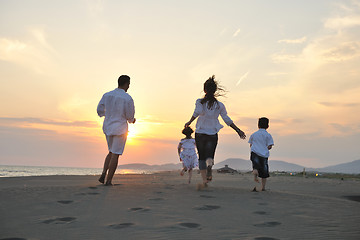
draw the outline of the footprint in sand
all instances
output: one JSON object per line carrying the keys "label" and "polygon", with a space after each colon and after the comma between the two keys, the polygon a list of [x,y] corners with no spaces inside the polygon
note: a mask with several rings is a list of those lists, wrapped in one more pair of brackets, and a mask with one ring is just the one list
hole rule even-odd
{"label": "footprint in sand", "polygon": [[0,240],[28,240],[24,238],[3,238],[1,239]]}
{"label": "footprint in sand", "polygon": [[214,196],[206,195],[200,195],[201,198],[216,198]]}
{"label": "footprint in sand", "polygon": [[259,203],[258,205],[264,206],[268,205],[268,203]]}
{"label": "footprint in sand", "polygon": [[89,187],[89,189],[97,189],[97,187]]}
{"label": "footprint in sand", "polygon": [[221,206],[213,205],[203,205],[205,206],[195,207],[196,210],[210,210],[219,209],[220,207]]}
{"label": "footprint in sand", "polygon": [[253,239],[256,240],[278,240],[280,239],[268,237],[257,237]]}
{"label": "footprint in sand", "polygon": [[132,223],[121,223],[119,224],[113,224],[108,226],[109,228],[116,229],[122,229],[130,227],[136,224]]}
{"label": "footprint in sand", "polygon": [[60,200],[56,202],[59,202],[57,203],[65,204],[69,204],[75,202],[71,200]]}
{"label": "footprint in sand", "polygon": [[254,214],[263,215],[267,215],[267,212],[263,211],[256,211],[252,213]]}
{"label": "footprint in sand", "polygon": [[99,195],[99,193],[95,192],[91,192],[87,193],[87,195]]}
{"label": "footprint in sand", "polygon": [[151,198],[147,200],[154,201],[162,201],[166,199],[163,198]]}
{"label": "footprint in sand", "polygon": [[45,220],[41,223],[50,224],[65,224],[70,223],[76,220],[76,218],[74,217],[64,217],[60,218],[57,218]]}
{"label": "footprint in sand", "polygon": [[281,225],[281,223],[279,222],[263,222],[265,223],[255,224],[254,225],[254,226],[259,227],[273,227]]}
{"label": "footprint in sand", "polygon": [[87,195],[99,195],[99,193],[97,192],[89,192],[87,193],[79,193],[75,195],[79,195],[82,196]]}
{"label": "footprint in sand", "polygon": [[151,210],[149,208],[135,207],[134,208],[130,208],[129,210],[135,212],[146,212]]}
{"label": "footprint in sand", "polygon": [[200,224],[195,223],[191,223],[185,222],[183,223],[179,223],[180,226],[187,228],[199,228],[200,226]]}
{"label": "footprint in sand", "polygon": [[360,195],[355,195],[351,196],[342,196],[345,198],[349,200],[360,202]]}

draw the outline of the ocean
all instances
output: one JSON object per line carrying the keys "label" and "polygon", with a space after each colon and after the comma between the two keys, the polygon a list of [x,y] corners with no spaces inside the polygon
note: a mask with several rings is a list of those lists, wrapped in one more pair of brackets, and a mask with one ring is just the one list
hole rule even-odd
{"label": "ocean", "polygon": [[[15,177],[38,176],[62,175],[100,175],[102,171],[102,168],[85,168],[63,167],[55,167],[33,166],[14,166],[0,165],[0,177]],[[148,171],[133,169],[118,169],[115,174],[150,174],[154,171]]]}

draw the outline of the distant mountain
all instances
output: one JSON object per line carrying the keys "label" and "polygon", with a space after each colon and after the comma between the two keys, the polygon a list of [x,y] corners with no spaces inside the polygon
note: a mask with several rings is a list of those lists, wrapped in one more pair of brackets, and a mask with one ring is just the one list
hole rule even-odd
{"label": "distant mountain", "polygon": [[351,162],[331,166],[318,169],[316,169],[320,172],[339,173],[356,174],[360,174],[360,160],[356,160]]}
{"label": "distant mountain", "polygon": [[[356,174],[360,174],[360,160],[355,161],[322,168],[307,168],[303,166],[282,161],[274,160],[269,160],[269,165],[270,171],[302,172],[304,168],[308,172],[320,172],[337,173]],[[158,165],[152,165],[137,163],[134,164],[129,164],[119,165],[118,168],[123,169],[149,170],[158,171],[164,171],[177,170],[182,168],[182,163],[174,164],[173,163]],[[252,166],[251,161],[238,158],[230,158],[215,164],[213,168],[218,169],[223,167],[227,165],[231,168],[242,171],[252,171]]]}
{"label": "distant mountain", "polygon": [[[217,169],[221,168],[227,165],[231,168],[242,171],[251,171],[252,169],[252,164],[250,160],[246,160],[238,158],[230,158],[225,160],[214,165],[214,168]],[[285,171],[289,172],[293,171],[298,172],[303,171],[304,167],[299,165],[277,160],[269,160],[269,167],[270,171]]]}
{"label": "distant mountain", "polygon": [[213,167],[214,169],[218,169],[222,168],[226,165],[229,165],[227,166],[236,170],[247,171],[251,171],[252,169],[252,165],[250,160],[246,160],[238,158],[230,158],[215,164]]}
{"label": "distant mountain", "polygon": [[155,165],[151,165],[139,163],[134,163],[136,164],[129,164],[119,165],[118,168],[121,169],[130,169],[143,170],[147,170],[164,171],[175,170],[183,168],[181,163],[175,164],[170,163],[170,164]]}

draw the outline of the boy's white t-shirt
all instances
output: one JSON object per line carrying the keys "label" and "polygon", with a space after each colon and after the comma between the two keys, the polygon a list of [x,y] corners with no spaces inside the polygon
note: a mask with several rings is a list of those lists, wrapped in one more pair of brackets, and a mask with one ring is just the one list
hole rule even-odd
{"label": "boy's white t-shirt", "polygon": [[267,129],[259,129],[259,130],[253,133],[250,137],[248,142],[251,144],[251,151],[262,157],[268,158],[269,157],[269,153],[268,146],[273,145],[274,145],[273,139],[271,135],[265,130]]}

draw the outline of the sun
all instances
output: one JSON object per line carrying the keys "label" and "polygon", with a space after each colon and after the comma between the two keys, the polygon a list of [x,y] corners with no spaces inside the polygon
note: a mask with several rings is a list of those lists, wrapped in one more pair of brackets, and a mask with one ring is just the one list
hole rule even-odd
{"label": "sun", "polygon": [[129,124],[128,127],[128,132],[127,139],[130,143],[134,143],[134,141],[137,135],[136,126],[133,124]]}

